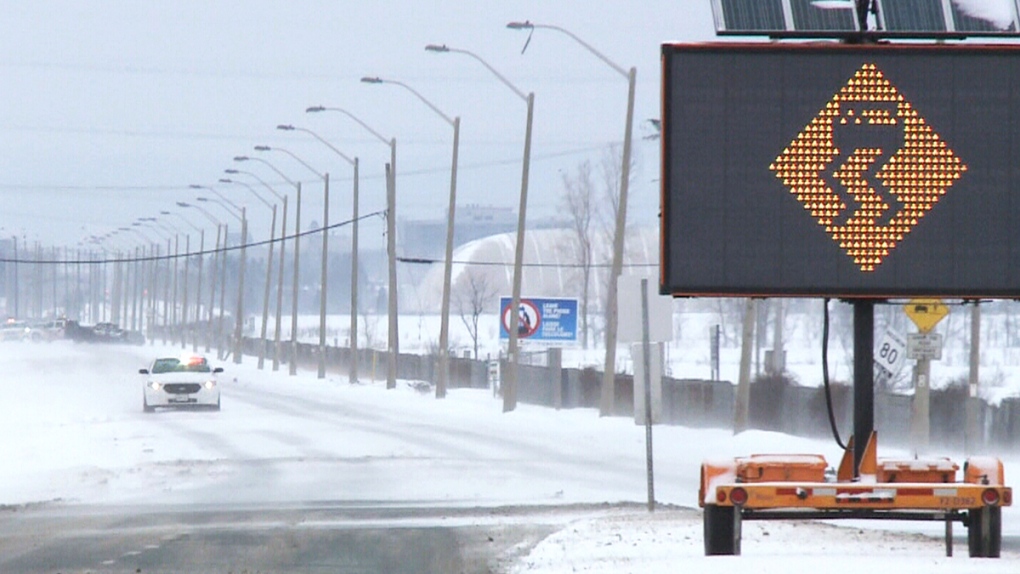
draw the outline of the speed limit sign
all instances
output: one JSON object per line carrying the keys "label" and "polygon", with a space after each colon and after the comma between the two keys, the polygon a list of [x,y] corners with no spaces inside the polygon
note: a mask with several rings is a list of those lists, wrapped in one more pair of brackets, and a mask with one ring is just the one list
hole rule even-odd
{"label": "speed limit sign", "polygon": [[876,366],[889,373],[890,378],[896,377],[902,368],[906,359],[906,342],[902,336],[891,330],[887,330],[874,352],[874,361]]}

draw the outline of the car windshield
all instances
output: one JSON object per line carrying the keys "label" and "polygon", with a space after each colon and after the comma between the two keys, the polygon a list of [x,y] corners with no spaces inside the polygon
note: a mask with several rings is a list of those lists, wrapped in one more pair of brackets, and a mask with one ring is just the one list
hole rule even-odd
{"label": "car windshield", "polygon": [[174,358],[156,359],[151,370],[152,374],[161,374],[173,372],[186,372],[209,373],[211,370],[206,359],[199,357],[194,357],[184,361]]}

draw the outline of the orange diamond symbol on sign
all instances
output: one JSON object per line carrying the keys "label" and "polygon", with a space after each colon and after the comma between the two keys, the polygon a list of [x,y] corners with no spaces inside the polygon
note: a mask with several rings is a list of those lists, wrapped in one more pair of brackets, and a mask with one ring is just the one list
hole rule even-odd
{"label": "orange diamond symbol on sign", "polygon": [[862,272],[872,272],[936,204],[968,168],[961,161],[874,64],[864,64],[771,164],[770,168],[825,231],[852,259]]}

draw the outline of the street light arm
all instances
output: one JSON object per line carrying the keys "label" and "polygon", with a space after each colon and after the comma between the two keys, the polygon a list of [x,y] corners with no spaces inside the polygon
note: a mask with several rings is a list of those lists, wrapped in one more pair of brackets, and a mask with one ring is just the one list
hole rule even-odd
{"label": "street light arm", "polygon": [[519,97],[527,103],[528,96],[479,56],[474,53],[467,50],[452,48],[442,45],[427,45],[425,51],[458,53],[466,55],[474,59],[480,63],[492,73],[505,85],[515,93]]}
{"label": "street light arm", "polygon": [[221,206],[226,211],[230,214],[237,218],[239,222],[244,222],[244,219],[241,214],[237,213],[229,206],[225,203],[217,199],[208,198],[200,197],[196,200],[201,201],[215,203]]}
{"label": "street light arm", "polygon": [[508,28],[517,30],[526,29],[548,29],[557,31],[568,36],[612,68],[626,79],[629,77],[629,72],[611,60],[592,46],[570,31],[556,25],[535,24],[527,21],[522,23],[518,22],[512,22],[507,24]]}
{"label": "street light arm", "polygon": [[286,154],[290,156],[316,175],[321,179],[325,180],[325,175],[319,172],[309,164],[293,153],[288,150],[283,149],[279,148],[273,148]]}
{"label": "street light arm", "polygon": [[[326,176],[318,171],[295,154],[283,148],[260,145],[254,147],[258,151],[278,151],[287,154],[321,179],[326,180]],[[289,131],[298,130],[294,126],[288,125],[278,125],[277,129]]]}
{"label": "street light arm", "polygon": [[220,182],[241,185],[245,187],[250,191],[264,204],[271,209],[274,207],[272,203],[268,201],[256,191],[253,187],[248,184],[244,182],[224,178],[219,180]]}
{"label": "street light arm", "polygon": [[238,170],[226,169],[225,173],[235,173],[248,175],[258,181],[262,185],[279,200],[283,202],[284,195],[278,192],[260,177],[254,173],[242,170]]}
{"label": "street light arm", "polygon": [[161,211],[161,215],[173,215],[177,217],[197,231],[201,233],[202,229],[180,214],[175,212]]}
{"label": "street light arm", "polygon": [[177,202],[177,205],[183,208],[194,208],[201,212],[212,223],[218,226],[222,224],[222,222],[214,217],[209,211],[198,205],[184,202]]}
{"label": "street light arm", "polygon": [[306,109],[306,112],[333,111],[336,111],[344,114],[353,120],[364,128],[385,144],[390,145],[391,141],[373,129],[357,117],[346,110],[334,107],[314,106]]}
{"label": "street light arm", "polygon": [[433,111],[441,117],[453,127],[454,120],[445,114],[432,103],[416,90],[410,86],[400,81],[377,78],[366,78],[360,80],[364,83],[375,84],[373,83],[386,84],[391,84],[401,86],[410,92]]}
{"label": "street light arm", "polygon": [[218,197],[225,202],[238,211],[243,211],[241,207],[234,203],[223,194],[217,190],[210,187],[206,189],[208,189]]}
{"label": "street light arm", "polygon": [[261,158],[245,156],[235,156],[233,161],[256,161],[265,165],[271,169],[292,186],[298,187],[298,183],[292,180],[288,177],[271,163]]}
{"label": "street light arm", "polygon": [[342,152],[318,134],[308,129],[295,127],[295,131],[300,131],[310,135],[325,145],[346,161],[352,166],[355,164],[354,160]]}

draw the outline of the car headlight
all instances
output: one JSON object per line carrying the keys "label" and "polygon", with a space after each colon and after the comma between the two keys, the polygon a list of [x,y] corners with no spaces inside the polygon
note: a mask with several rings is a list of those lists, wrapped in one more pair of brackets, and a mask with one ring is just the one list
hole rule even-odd
{"label": "car headlight", "polygon": [[148,384],[149,388],[150,388],[157,391],[162,390],[163,385],[161,383],[154,381],[150,381]]}
{"label": "car headlight", "polygon": [[209,380],[204,383],[204,387],[208,390],[213,390],[216,386],[216,381],[214,380]]}

